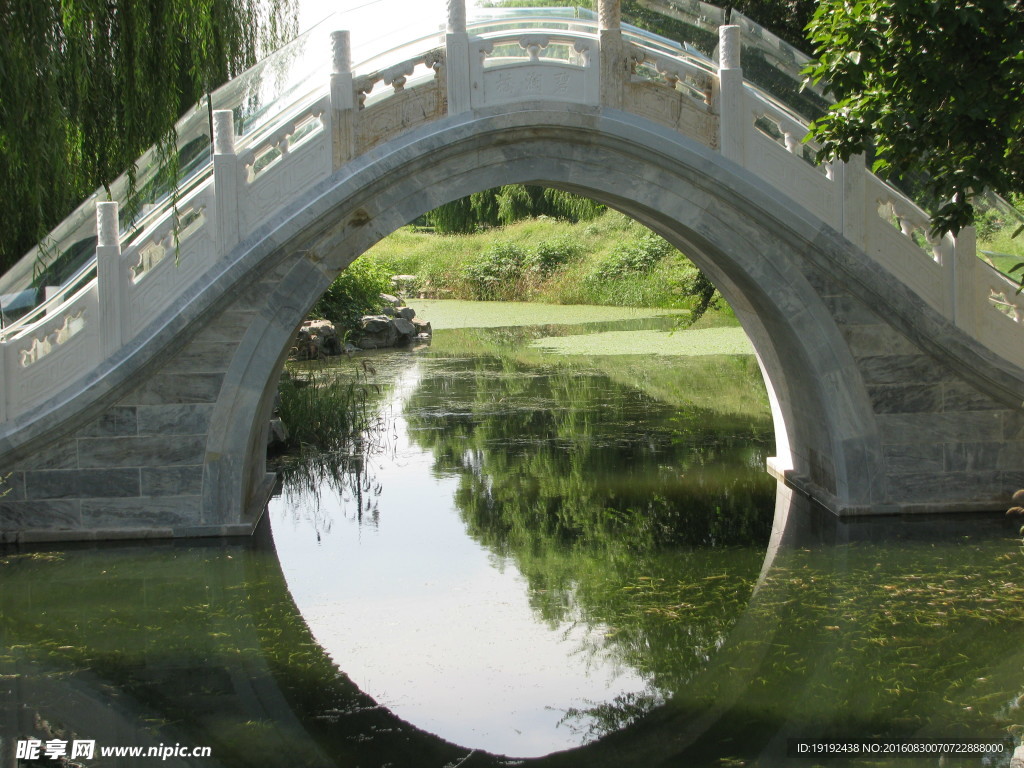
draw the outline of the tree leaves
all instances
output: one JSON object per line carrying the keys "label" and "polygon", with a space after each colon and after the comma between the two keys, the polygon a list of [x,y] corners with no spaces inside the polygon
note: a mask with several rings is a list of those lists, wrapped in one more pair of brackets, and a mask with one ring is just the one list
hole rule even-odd
{"label": "tree leaves", "polygon": [[1024,37],[1024,9],[1015,0],[941,0],[925,3],[908,0],[822,0],[807,29],[818,59],[806,72],[813,81],[826,83],[839,100],[828,115],[811,125],[812,137],[822,145],[821,156],[844,159],[861,152],[874,152],[874,170],[896,180],[911,180],[917,197],[930,211],[936,232],[957,231],[973,222],[972,191],[988,189],[1002,195],[1024,188],[1024,162],[1021,151],[1024,105],[1019,97],[1024,81],[1020,42]]}
{"label": "tree leaves", "polygon": [[169,0],[147,3],[124,0],[8,0],[0,5],[0,80],[5,84],[0,97],[0,192],[5,200],[0,243],[0,268],[6,269],[93,191],[114,181],[120,174],[133,168],[134,161],[151,146],[159,145],[162,157],[173,162],[176,153],[172,125],[206,92],[255,63],[258,57],[294,34],[295,0],[272,0],[269,7],[271,22],[261,17],[259,0]]}

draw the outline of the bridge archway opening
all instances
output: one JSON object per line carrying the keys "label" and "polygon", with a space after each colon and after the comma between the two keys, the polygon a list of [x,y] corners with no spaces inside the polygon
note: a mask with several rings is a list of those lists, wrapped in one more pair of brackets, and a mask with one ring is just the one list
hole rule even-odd
{"label": "bridge archway opening", "polygon": [[771,197],[766,188],[741,177],[718,156],[625,115],[619,120],[548,110],[465,121],[447,120],[383,145],[310,192],[281,231],[267,237],[279,277],[245,336],[227,374],[238,383],[240,396],[217,406],[207,454],[222,456],[221,466],[209,465],[204,490],[207,503],[220,508],[244,506],[265,474],[264,431],[278,377],[295,329],[336,275],[382,238],[439,205],[491,187],[515,183],[550,186],[592,198],[637,220],[683,252],[710,278],[734,310],[755,349],[770,398],[775,429],[776,456],[770,463],[775,474],[820,490],[825,500],[848,504],[869,503],[881,493],[874,483],[851,482],[851,478],[881,478],[870,406],[859,384],[840,375],[851,367],[850,355],[803,259],[816,247],[805,220]]}

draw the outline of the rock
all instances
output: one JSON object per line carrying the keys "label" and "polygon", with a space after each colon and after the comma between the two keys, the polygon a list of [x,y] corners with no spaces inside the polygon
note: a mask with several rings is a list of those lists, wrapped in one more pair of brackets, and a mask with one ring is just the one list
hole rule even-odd
{"label": "rock", "polygon": [[413,320],[417,314],[414,309],[410,307],[402,307],[397,310],[397,316],[406,320]]}
{"label": "rock", "polygon": [[430,321],[425,321],[419,318],[415,318],[411,320],[416,329],[419,336],[432,336],[432,329]]}
{"label": "rock", "polygon": [[381,329],[371,332],[367,332],[362,335],[356,343],[362,349],[373,349],[384,348],[394,346],[399,337],[399,333],[389,320]]}
{"label": "rock", "polygon": [[397,316],[400,310],[397,309],[393,306],[387,305],[381,310],[381,314],[389,317],[393,317]]}
{"label": "rock", "polygon": [[283,422],[280,418],[274,418],[269,421],[269,426],[267,440],[267,450],[281,450],[286,447],[289,436],[288,430]]}
{"label": "rock", "polygon": [[419,281],[417,275],[392,275],[391,280],[397,293],[403,294],[407,294],[415,289]]}
{"label": "rock", "polygon": [[404,300],[397,296],[389,294],[380,294],[382,300],[394,307],[403,307],[405,304]]}
{"label": "rock", "polygon": [[335,355],[341,353],[341,344],[334,326],[331,322],[324,320],[307,320],[302,325],[297,333],[295,343],[289,352],[289,356],[301,360],[319,359],[328,355]]}
{"label": "rock", "polygon": [[410,320],[403,317],[397,317],[391,321],[395,329],[400,336],[406,337],[406,340],[416,335],[417,331],[415,326]]}
{"label": "rock", "polygon": [[380,333],[386,330],[392,320],[385,315],[376,315],[374,316],[365,316],[361,318],[360,325],[363,331],[368,334],[373,334]]}

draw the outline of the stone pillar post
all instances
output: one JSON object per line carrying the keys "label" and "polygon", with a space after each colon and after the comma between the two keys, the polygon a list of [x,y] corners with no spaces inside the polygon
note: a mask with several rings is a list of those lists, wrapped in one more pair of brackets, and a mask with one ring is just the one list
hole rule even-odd
{"label": "stone pillar post", "polygon": [[445,42],[446,48],[445,65],[448,114],[460,114],[471,110],[471,80],[469,52],[470,48],[468,32],[465,0],[448,0],[448,18]]}
{"label": "stone pillar post", "polygon": [[983,268],[982,263],[977,257],[977,239],[975,227],[964,227],[953,239],[951,251],[952,264],[950,269],[946,271],[951,283],[951,311],[954,324],[971,336],[975,336],[978,310],[977,281],[978,271]]}
{"label": "stone pillar post", "polygon": [[836,167],[841,169],[841,174],[836,177],[837,184],[841,181],[842,209],[841,231],[846,238],[862,250],[866,249],[866,234],[865,230],[867,209],[866,196],[866,177],[867,171],[863,154],[853,156],[844,163],[836,162]]}
{"label": "stone pillar post", "polygon": [[120,349],[124,341],[123,326],[123,311],[126,304],[127,270],[122,263],[119,233],[119,204],[115,202],[96,202],[97,242],[97,282],[102,352],[106,358]]}
{"label": "stone pillar post", "polygon": [[743,75],[740,59],[740,27],[735,25],[719,26],[719,80],[718,103],[720,142],[720,150],[723,156],[742,165],[745,161],[745,146],[747,127],[745,118],[746,108]]}
{"label": "stone pillar post", "polygon": [[624,93],[630,74],[621,29],[621,0],[599,0],[598,5],[600,82],[599,89],[600,105],[618,110],[623,107]]}
{"label": "stone pillar post", "polygon": [[332,130],[332,168],[336,170],[355,155],[355,127],[356,115],[352,73],[351,68],[351,46],[349,30],[331,32],[332,56],[332,71],[330,79],[331,120]]}
{"label": "stone pillar post", "polygon": [[214,188],[216,200],[216,216],[221,255],[223,256],[237,244],[240,239],[238,209],[238,166],[234,143],[234,131],[233,114],[231,110],[215,110],[213,114],[214,178]]}

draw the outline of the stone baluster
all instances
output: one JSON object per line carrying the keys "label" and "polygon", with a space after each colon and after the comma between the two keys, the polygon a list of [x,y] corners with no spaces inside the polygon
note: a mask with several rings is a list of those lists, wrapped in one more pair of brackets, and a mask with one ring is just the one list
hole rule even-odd
{"label": "stone baluster", "polygon": [[980,270],[986,269],[985,265],[977,256],[976,231],[974,227],[964,227],[957,235],[952,237],[952,252],[949,269],[943,270],[950,284],[950,305],[954,324],[969,335],[976,338],[978,313],[982,308],[982,302],[988,300],[979,296],[977,277]]}
{"label": "stone baluster", "polygon": [[600,82],[599,89],[600,102],[602,106],[618,109],[622,109],[625,89],[630,79],[631,74],[621,30],[621,0],[598,0]]}
{"label": "stone baluster", "polygon": [[213,114],[214,178],[214,188],[216,200],[216,216],[221,255],[226,255],[239,241],[238,182],[239,178],[238,161],[235,151],[233,114],[231,110],[215,110]]}
{"label": "stone baluster", "polygon": [[745,88],[740,58],[740,27],[736,25],[719,26],[719,81],[718,104],[720,139],[720,150],[723,156],[742,165],[745,161],[745,150],[748,125]]}
{"label": "stone baluster", "polygon": [[839,229],[848,240],[861,249],[866,249],[866,218],[869,212],[874,216],[874,206],[869,206],[867,198],[867,171],[863,154],[853,156],[844,162],[835,162],[836,171],[834,181],[838,186],[841,196],[841,223]]}
{"label": "stone baluster", "polygon": [[355,156],[356,138],[355,122],[357,118],[356,114],[354,86],[351,65],[351,46],[349,30],[331,32],[332,54],[332,71],[330,81],[331,118],[332,134],[332,161],[334,171]]}
{"label": "stone baluster", "polygon": [[104,357],[108,357],[120,349],[124,341],[123,320],[127,288],[127,270],[122,263],[119,230],[119,209],[118,202],[96,202],[97,242],[97,283],[101,342]]}
{"label": "stone baluster", "polygon": [[471,110],[472,78],[470,68],[470,48],[467,27],[466,7],[465,0],[448,0],[448,18],[445,42],[446,46],[445,67],[448,110],[449,114],[461,114]]}

